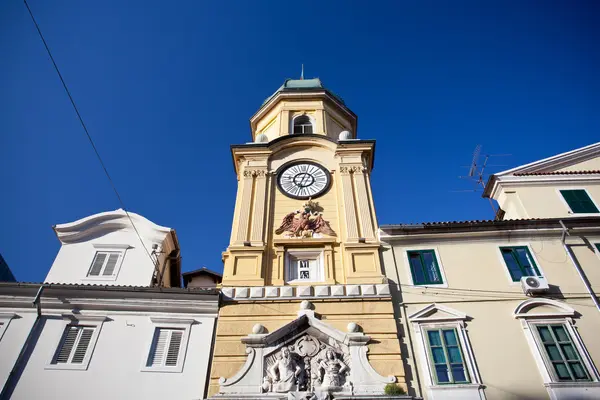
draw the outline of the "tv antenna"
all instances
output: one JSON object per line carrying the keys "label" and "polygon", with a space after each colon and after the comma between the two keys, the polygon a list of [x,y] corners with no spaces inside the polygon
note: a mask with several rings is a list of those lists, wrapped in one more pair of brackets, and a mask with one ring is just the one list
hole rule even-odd
{"label": "tv antenna", "polygon": [[[468,180],[475,186],[473,189],[452,191],[455,192],[483,192],[488,175],[486,172],[486,168],[491,167],[503,167],[507,165],[497,165],[487,164],[491,157],[496,157],[509,156],[512,154],[482,154],[482,145],[477,144],[473,152],[472,163],[468,166],[463,166],[463,168],[469,168],[467,176],[459,176],[459,178]],[[491,198],[488,199],[495,216],[498,211]]]}

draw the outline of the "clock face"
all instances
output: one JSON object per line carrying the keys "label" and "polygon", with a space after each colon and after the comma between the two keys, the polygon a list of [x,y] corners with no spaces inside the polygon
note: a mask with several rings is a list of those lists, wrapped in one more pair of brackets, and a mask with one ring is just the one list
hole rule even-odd
{"label": "clock face", "polygon": [[302,161],[287,165],[278,173],[277,184],[281,191],[289,197],[299,199],[306,199],[319,196],[325,192],[329,187],[330,183],[330,175],[328,171],[318,164],[306,161]]}

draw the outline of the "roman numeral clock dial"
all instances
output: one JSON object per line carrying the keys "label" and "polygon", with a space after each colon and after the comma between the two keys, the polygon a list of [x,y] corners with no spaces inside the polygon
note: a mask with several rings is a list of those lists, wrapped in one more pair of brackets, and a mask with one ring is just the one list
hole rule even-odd
{"label": "roman numeral clock dial", "polygon": [[278,174],[277,180],[277,184],[279,188],[286,196],[297,199],[305,199],[318,197],[326,192],[329,187],[331,180],[330,174],[325,168],[318,164],[306,161],[289,164],[283,167]]}

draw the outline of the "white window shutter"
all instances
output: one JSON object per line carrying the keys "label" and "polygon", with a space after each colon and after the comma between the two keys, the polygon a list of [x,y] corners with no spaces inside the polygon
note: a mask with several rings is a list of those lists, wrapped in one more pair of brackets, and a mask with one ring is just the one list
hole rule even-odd
{"label": "white window shutter", "polygon": [[80,329],[79,341],[78,342],[73,355],[71,363],[81,364],[83,361],[87,352],[94,330],[94,328],[88,327]]}
{"label": "white window shutter", "polygon": [[105,260],[107,256],[107,253],[103,253],[99,252],[96,255],[89,273],[89,276],[99,276],[103,265]]}
{"label": "white window shutter", "polygon": [[55,363],[68,363],[72,351],[78,336],[78,332],[79,330],[77,326],[67,326],[66,330],[55,360]]}
{"label": "white window shutter", "polygon": [[110,253],[109,256],[108,261],[104,270],[103,275],[104,276],[109,276],[113,275],[117,262],[119,258],[120,253]]}
{"label": "white window shutter", "polygon": [[180,348],[183,335],[183,330],[172,330],[167,355],[165,362],[165,366],[175,366],[177,365]]}
{"label": "white window shutter", "polygon": [[169,330],[166,329],[156,328],[151,350],[149,356],[147,364],[149,366],[158,366],[162,365],[162,361],[164,357],[169,337]]}
{"label": "white window shutter", "polygon": [[182,344],[184,329],[178,329],[156,328],[147,363],[147,367],[177,367],[179,360],[179,355]]}

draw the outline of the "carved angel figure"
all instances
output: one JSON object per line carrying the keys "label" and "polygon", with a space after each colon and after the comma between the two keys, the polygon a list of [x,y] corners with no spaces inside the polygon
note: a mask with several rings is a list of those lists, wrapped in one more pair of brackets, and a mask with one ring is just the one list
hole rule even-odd
{"label": "carved angel figure", "polygon": [[291,237],[312,237],[314,233],[319,233],[333,236],[337,235],[335,233],[327,221],[323,219],[322,214],[317,212],[313,212],[309,209],[304,211],[297,210],[288,214],[284,217],[281,225],[275,232],[276,234],[280,234],[284,232],[289,232]]}

